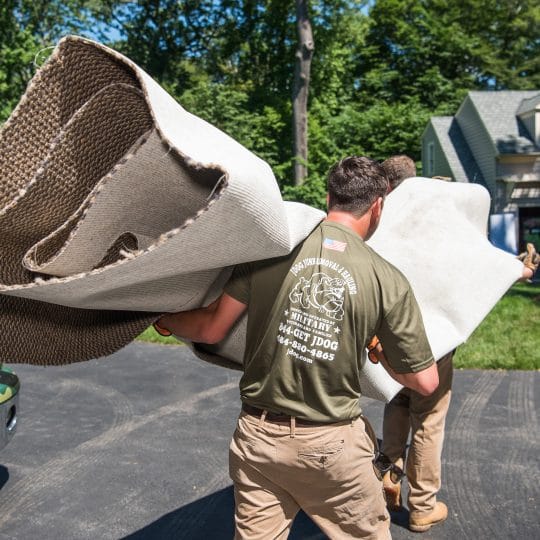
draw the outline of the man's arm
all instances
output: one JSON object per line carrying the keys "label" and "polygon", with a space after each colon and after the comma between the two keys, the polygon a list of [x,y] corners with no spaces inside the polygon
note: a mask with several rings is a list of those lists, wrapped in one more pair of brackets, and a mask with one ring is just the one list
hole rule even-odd
{"label": "man's arm", "polygon": [[423,395],[430,395],[437,387],[439,382],[436,362],[425,369],[415,373],[396,373],[390,366],[384,353],[383,348],[377,336],[375,335],[368,346],[368,358],[373,363],[381,363],[392,378],[401,384]]}
{"label": "man's arm", "polygon": [[206,307],[188,311],[166,314],[157,321],[159,327],[167,329],[175,335],[195,342],[211,344],[221,341],[228,333],[234,324],[246,310],[247,305],[224,293],[216,301]]}
{"label": "man's arm", "polygon": [[436,361],[428,367],[418,372],[412,373],[396,373],[389,365],[382,351],[378,355],[381,363],[391,377],[404,386],[413,390],[422,395],[427,396],[433,393],[438,386],[439,379]]}
{"label": "man's arm", "polygon": [[[426,333],[420,309],[410,285],[404,276],[398,272],[395,276],[393,283],[388,282],[388,289],[382,289],[384,315],[381,319],[378,327],[375,331],[378,339],[381,343],[376,347],[380,354],[380,361],[390,376],[403,385],[423,395],[429,395],[438,387],[438,371]],[[374,340],[367,347],[373,347]],[[373,351],[370,355],[370,360],[373,355]],[[385,298],[385,293],[390,295]]]}

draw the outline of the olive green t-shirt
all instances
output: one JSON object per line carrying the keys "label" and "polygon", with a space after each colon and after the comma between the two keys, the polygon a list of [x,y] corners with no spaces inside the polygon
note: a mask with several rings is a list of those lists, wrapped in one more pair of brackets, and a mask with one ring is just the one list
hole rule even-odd
{"label": "olive green t-shirt", "polygon": [[323,422],[333,422],[356,417],[360,412],[359,400],[361,392],[359,381],[362,353],[373,336],[377,335],[381,341],[390,366],[398,373],[418,372],[434,362],[425,333],[420,311],[408,281],[399,271],[375,252],[351,229],[335,222],[323,221],[289,256],[237,266],[225,288],[227,294],[248,305],[248,321],[243,375],[240,382],[241,399],[245,403],[274,412],[281,412],[300,418]]}

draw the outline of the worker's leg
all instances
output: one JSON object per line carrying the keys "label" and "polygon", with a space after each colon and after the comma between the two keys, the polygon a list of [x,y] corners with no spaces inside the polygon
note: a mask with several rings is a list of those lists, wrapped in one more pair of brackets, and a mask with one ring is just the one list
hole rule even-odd
{"label": "worker's leg", "polygon": [[293,520],[299,509],[298,505],[291,495],[264,474],[267,466],[272,467],[275,460],[275,446],[266,431],[262,434],[255,419],[242,414],[230,446],[229,459],[230,476],[234,484],[235,506],[235,539],[250,540],[287,539]]}
{"label": "worker's leg", "polygon": [[441,486],[441,456],[444,437],[445,421],[450,401],[453,370],[451,353],[438,362],[439,386],[431,396],[423,396],[415,392],[410,392],[410,413],[412,433],[410,446],[407,459],[406,470],[409,487],[408,503],[410,512],[418,516],[432,512],[436,503],[436,495]]}
{"label": "worker's leg", "polygon": [[374,445],[366,431],[364,421],[360,418],[342,425],[314,429],[319,432],[317,438],[313,438],[313,431],[305,427],[306,433],[297,428],[295,440],[298,445],[295,451],[297,463],[297,471],[291,478],[289,490],[302,508],[329,538],[360,538],[376,540],[390,539],[389,526],[390,522],[383,495],[381,482],[377,477],[373,469]]}
{"label": "worker's leg", "polygon": [[381,447],[381,451],[394,463],[403,469],[403,464],[406,447],[410,429],[409,407],[410,393],[409,389],[403,389],[387,404],[385,405],[383,421],[383,435]]}
{"label": "worker's leg", "polygon": [[[409,409],[410,393],[409,389],[402,389],[385,407],[383,421],[383,437],[381,447],[381,452],[385,454],[392,462],[402,469],[404,469],[404,461],[407,442],[410,430],[410,422]],[[396,511],[400,509],[402,504],[401,489],[401,479],[394,483],[393,476],[388,472],[383,479],[383,486],[387,505],[389,510]]]}

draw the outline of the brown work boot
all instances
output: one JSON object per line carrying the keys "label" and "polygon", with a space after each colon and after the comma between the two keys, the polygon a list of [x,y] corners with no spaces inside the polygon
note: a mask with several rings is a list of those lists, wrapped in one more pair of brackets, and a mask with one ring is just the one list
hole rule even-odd
{"label": "brown work boot", "polygon": [[436,502],[434,509],[428,513],[416,514],[414,511],[410,513],[409,520],[409,527],[411,531],[418,532],[424,532],[431,528],[434,525],[447,519],[448,511],[447,506],[442,502]]}
{"label": "brown work boot", "polygon": [[390,477],[390,472],[387,472],[383,477],[383,488],[387,507],[389,511],[398,511],[402,509],[401,488],[401,482],[394,483]]}

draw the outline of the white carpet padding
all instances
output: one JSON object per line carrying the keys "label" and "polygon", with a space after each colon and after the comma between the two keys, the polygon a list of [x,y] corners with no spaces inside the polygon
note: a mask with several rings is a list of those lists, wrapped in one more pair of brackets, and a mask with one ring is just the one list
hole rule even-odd
{"label": "white carpet padding", "polygon": [[[387,197],[379,227],[368,244],[403,272],[410,282],[420,306],[428,338],[435,358],[439,359],[465,341],[507,290],[521,275],[523,266],[515,257],[494,247],[486,238],[486,231],[490,201],[488,192],[482,186],[422,178],[410,178],[403,183]],[[390,399],[403,387],[390,377],[381,365],[374,365],[365,359],[361,381],[363,395],[384,401]],[[241,358],[245,331],[245,320],[226,341],[211,350],[229,359]]]}

